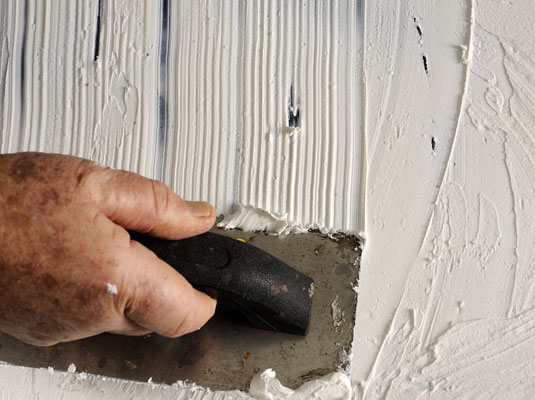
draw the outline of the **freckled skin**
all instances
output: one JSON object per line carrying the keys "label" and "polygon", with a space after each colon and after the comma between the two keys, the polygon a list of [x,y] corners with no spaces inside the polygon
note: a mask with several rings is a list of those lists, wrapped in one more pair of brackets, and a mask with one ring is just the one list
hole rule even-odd
{"label": "freckled skin", "polygon": [[[202,217],[192,217],[188,204],[162,184],[131,173],[103,168],[87,160],[73,157],[39,153],[0,154],[0,330],[34,345],[48,345],[90,336],[107,331],[137,335],[153,331],[173,337],[198,329],[212,316],[216,304],[209,297],[196,291],[177,273],[141,245],[131,241],[126,228],[174,239],[191,236],[209,230],[215,220],[215,211],[210,205],[200,204],[207,210]],[[113,296],[107,289],[108,282],[117,285],[119,293]]]}

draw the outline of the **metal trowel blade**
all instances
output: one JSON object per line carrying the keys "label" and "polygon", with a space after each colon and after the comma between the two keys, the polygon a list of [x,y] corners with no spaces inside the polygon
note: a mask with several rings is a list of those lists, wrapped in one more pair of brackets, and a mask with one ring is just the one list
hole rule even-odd
{"label": "metal trowel blade", "polygon": [[12,364],[33,367],[51,367],[58,370],[67,370],[70,364],[76,365],[77,371],[106,376],[146,382],[151,378],[153,382],[170,384],[180,381],[188,380],[215,390],[247,390],[253,374],[271,367],[283,385],[294,389],[307,381],[337,370],[349,371],[357,296],[354,289],[358,278],[358,239],[341,235],[328,237],[317,232],[276,237],[260,233],[245,233],[237,230],[229,231],[214,229],[217,233],[241,238],[273,255],[293,268],[311,277],[315,282],[312,314],[308,334],[302,336],[253,328],[239,313],[222,310],[199,331],[176,339],[168,339],[155,334],[143,337],[132,337],[108,334],[45,348],[30,346],[6,335],[0,334],[0,360]]}

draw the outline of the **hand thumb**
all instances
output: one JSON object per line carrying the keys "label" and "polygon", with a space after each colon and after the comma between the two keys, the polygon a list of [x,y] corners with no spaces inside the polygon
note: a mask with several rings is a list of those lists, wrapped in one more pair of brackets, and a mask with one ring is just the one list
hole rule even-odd
{"label": "hand thumb", "polygon": [[216,217],[214,208],[206,202],[191,202],[185,201],[161,182],[146,178],[134,173],[119,170],[107,169],[102,168],[96,172],[96,180],[95,187],[91,189],[92,196],[104,214],[114,222],[128,229],[168,239],[180,239],[192,236],[208,231],[213,225]]}

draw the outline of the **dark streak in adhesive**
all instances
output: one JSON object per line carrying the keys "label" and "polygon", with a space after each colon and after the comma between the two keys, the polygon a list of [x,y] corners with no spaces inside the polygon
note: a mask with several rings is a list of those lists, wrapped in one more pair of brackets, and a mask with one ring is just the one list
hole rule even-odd
{"label": "dark streak in adhesive", "polygon": [[423,34],[422,30],[418,24],[417,23],[417,18],[415,17],[413,17],[413,21],[415,25],[417,32],[419,36],[420,41],[420,45],[422,44],[422,40]]}
{"label": "dark streak in adhesive", "polygon": [[435,137],[432,137],[431,140],[431,146],[433,151],[435,150],[436,146],[436,142]]}
{"label": "dark streak in adhesive", "polygon": [[426,74],[428,74],[428,66],[427,59],[425,55],[422,56],[424,68]]}
{"label": "dark streak in adhesive", "polygon": [[21,50],[21,55],[20,78],[20,94],[21,112],[20,117],[22,122],[22,117],[24,114],[24,97],[25,75],[25,54],[26,40],[28,21],[27,22],[28,16],[27,10],[28,6],[28,0],[26,0],[24,4],[24,9],[23,13],[24,17],[24,21],[22,41]]}
{"label": "dark streak in adhesive", "polygon": [[168,64],[168,53],[169,31],[168,27],[169,23],[169,4],[168,0],[162,0],[161,5],[161,22],[160,57],[159,74],[158,115],[159,119],[158,132],[158,139],[156,157],[156,170],[163,179],[163,158],[167,142],[168,128],[168,109],[167,84]]}
{"label": "dark streak in adhesive", "polygon": [[94,48],[94,61],[98,60],[99,55],[101,24],[101,19],[103,7],[103,1],[105,0],[99,0],[98,2],[98,6],[96,24],[96,30]]}
{"label": "dark streak in adhesive", "polygon": [[290,86],[290,94],[288,104],[288,127],[293,128],[298,127],[299,125],[299,111],[298,107],[295,106],[293,92],[293,86],[294,85]]}
{"label": "dark streak in adhesive", "polygon": [[421,29],[417,24],[416,27],[418,34],[421,40],[422,36],[422,31]]}

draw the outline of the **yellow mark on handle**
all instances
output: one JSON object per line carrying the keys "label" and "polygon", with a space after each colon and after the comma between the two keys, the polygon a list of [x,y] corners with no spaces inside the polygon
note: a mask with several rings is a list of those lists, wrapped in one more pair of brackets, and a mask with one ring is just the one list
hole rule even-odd
{"label": "yellow mark on handle", "polygon": [[245,243],[247,243],[245,239],[241,238],[235,238],[235,240]]}

